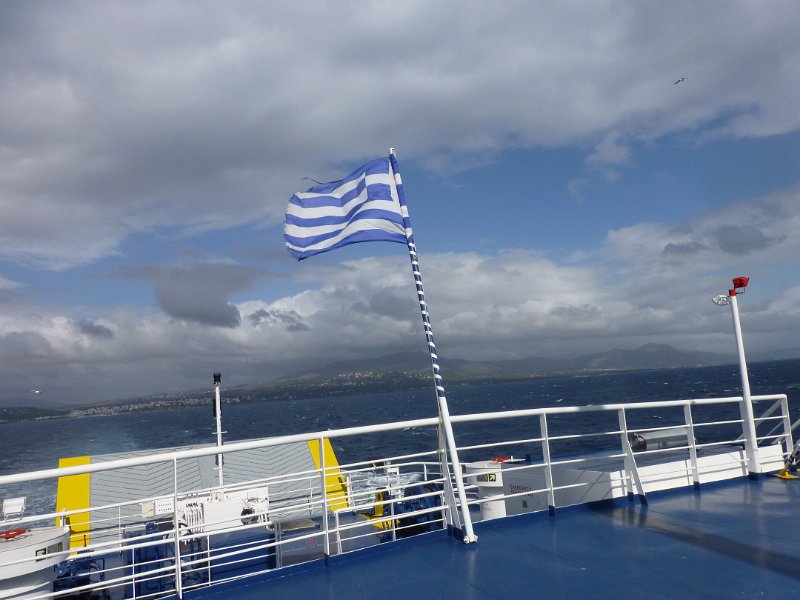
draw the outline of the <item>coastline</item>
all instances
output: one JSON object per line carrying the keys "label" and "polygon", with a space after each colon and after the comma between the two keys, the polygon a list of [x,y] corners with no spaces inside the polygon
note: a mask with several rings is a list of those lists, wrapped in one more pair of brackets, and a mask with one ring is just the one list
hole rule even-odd
{"label": "coastline", "polygon": [[[424,389],[430,386],[430,373],[406,372],[356,372],[337,376],[318,383],[261,384],[228,388],[221,401],[226,405],[235,404],[265,403],[366,394],[376,394],[394,391],[408,391]],[[67,407],[62,409],[31,407],[14,407],[0,408],[0,425],[17,422],[83,418],[141,412],[167,411],[208,406],[210,401],[210,390],[191,390],[189,391],[169,392],[109,402],[90,406]],[[737,366],[731,362],[730,365],[705,365],[693,367],[684,366],[664,368],[607,369],[553,372],[525,376],[489,377],[455,377],[445,381],[449,387],[468,385],[484,385],[564,378],[582,378],[608,375],[650,372],[668,372],[680,369],[699,369],[713,367]],[[786,359],[779,361],[764,361],[752,365],[786,362],[798,359]]]}

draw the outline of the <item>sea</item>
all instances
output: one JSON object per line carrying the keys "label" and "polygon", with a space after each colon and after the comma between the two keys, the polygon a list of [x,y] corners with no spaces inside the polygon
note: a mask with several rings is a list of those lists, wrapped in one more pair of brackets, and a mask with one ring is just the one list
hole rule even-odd
{"label": "sea", "polygon": [[[0,424],[0,435],[4,442],[0,460],[0,475],[55,468],[60,457],[65,457],[167,448],[215,441],[215,424],[212,413],[213,390],[209,390],[209,406],[157,411]],[[737,396],[742,394],[738,364],[697,368],[640,371],[543,378],[501,383],[447,385],[444,373],[448,405],[452,415],[542,407],[572,406]],[[226,404],[223,387],[224,442],[327,430],[437,416],[437,404],[433,388],[308,399]],[[340,464],[435,449],[436,437],[434,429],[409,430],[334,440],[334,447]],[[752,395],[788,394],[792,421],[800,417],[800,360],[752,363],[748,367]],[[459,447],[481,444],[487,439],[504,441],[537,437],[539,424],[522,419],[457,425],[455,432]],[[22,484],[0,487],[0,499],[27,494],[29,507],[42,509],[54,504],[55,490],[52,482]],[[629,428],[662,426],[682,422],[682,410],[650,411],[644,422],[629,422]],[[517,445],[466,450],[460,458],[465,461],[523,452]],[[740,418],[735,405],[713,406],[694,419],[720,420]],[[583,416],[584,427],[618,429],[616,414]],[[583,451],[582,442],[569,440],[557,451],[564,453]],[[550,435],[558,434],[558,416],[550,424]],[[607,419],[607,424],[591,423],[591,419]]]}

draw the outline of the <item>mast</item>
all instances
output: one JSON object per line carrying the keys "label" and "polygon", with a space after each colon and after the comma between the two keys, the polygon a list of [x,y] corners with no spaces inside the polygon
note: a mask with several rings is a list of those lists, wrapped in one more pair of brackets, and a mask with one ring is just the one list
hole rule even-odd
{"label": "mast", "polygon": [[732,279],[732,286],[727,295],[716,296],[713,300],[718,306],[730,305],[733,322],[740,372],[743,400],[741,406],[741,413],[748,469],[748,474],[751,479],[758,479],[762,471],[757,448],[757,437],[744,346],[738,307],[737,296],[743,294],[749,282],[749,277],[740,276]]}
{"label": "mast", "polygon": [[[464,531],[464,543],[476,543],[477,537],[474,533],[465,490],[461,465],[459,460],[443,382],[440,372],[437,353],[425,297],[418,257],[412,231],[401,178],[399,172],[394,148],[390,148],[390,163],[395,181],[404,224],[406,237],[425,335],[431,363],[440,424],[439,429],[440,448],[439,449],[442,467],[442,473],[446,480],[449,480],[447,452],[453,465],[453,473],[456,485],[456,490],[461,508]],[[451,512],[455,515],[455,505]]]}

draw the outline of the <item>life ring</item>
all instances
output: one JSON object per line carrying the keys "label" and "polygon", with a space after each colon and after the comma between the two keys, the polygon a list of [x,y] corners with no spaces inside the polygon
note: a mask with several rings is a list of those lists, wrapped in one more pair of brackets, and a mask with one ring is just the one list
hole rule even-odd
{"label": "life ring", "polygon": [[12,529],[0,531],[0,539],[5,540],[10,540],[14,539],[19,536],[27,533],[28,529]]}

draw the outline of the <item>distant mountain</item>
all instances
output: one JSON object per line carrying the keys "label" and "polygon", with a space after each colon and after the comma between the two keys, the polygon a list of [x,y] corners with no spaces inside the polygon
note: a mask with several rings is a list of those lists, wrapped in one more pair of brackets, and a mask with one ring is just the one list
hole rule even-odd
{"label": "distant mountain", "polygon": [[[385,356],[336,362],[326,366],[279,379],[252,385],[225,387],[224,403],[239,403],[303,399],[419,388],[430,386],[431,376],[430,357],[421,353],[399,353]],[[472,361],[461,359],[447,359],[440,361],[446,384],[510,381],[541,377],[595,372],[702,367],[736,362],[733,356],[709,353],[681,351],[664,344],[648,344],[632,350],[616,349],[569,359],[535,358],[500,361]],[[202,389],[156,394],[67,410],[52,410],[33,408],[0,408],[0,422],[63,417],[80,417],[152,410],[165,410],[196,406],[210,406],[211,390]]]}
{"label": "distant mountain", "polygon": [[312,370],[300,372],[274,380],[270,383],[280,384],[287,382],[321,380],[336,376],[343,373],[372,371],[381,372],[391,371],[400,372],[411,372],[430,367],[430,359],[423,353],[406,352],[374,357],[335,362]]}
{"label": "distant mountain", "polygon": [[592,370],[596,369],[609,370],[655,369],[702,367],[736,362],[735,356],[705,352],[681,351],[668,345],[651,343],[632,350],[616,349],[600,353],[583,356],[576,359],[575,363],[583,369]]}
{"label": "distant mountain", "polygon": [[[618,349],[586,355],[571,359],[557,359],[540,357],[501,361],[472,361],[461,359],[442,359],[440,363],[447,382],[452,382],[521,379],[539,376],[590,371],[606,371],[701,367],[736,362],[733,356],[704,352],[682,351],[665,344],[648,344],[632,350]],[[390,375],[412,379],[428,378],[430,371],[430,358],[422,353],[400,353],[385,356],[331,363],[323,368],[262,384],[270,387],[303,384],[319,384],[347,379],[365,381],[383,379]]]}

